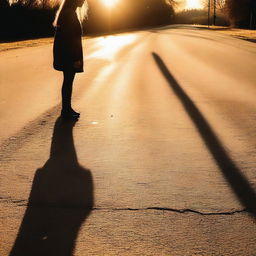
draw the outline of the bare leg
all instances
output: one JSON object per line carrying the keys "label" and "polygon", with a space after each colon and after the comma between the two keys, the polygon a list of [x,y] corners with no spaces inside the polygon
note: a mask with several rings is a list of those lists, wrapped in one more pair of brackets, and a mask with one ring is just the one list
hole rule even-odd
{"label": "bare leg", "polygon": [[63,78],[62,93],[62,107],[61,116],[64,118],[79,118],[79,116],[80,114],[74,111],[71,106],[72,91],[73,83],[75,75],[75,72],[71,71],[65,71],[63,72],[64,80]]}
{"label": "bare leg", "polygon": [[67,112],[72,110],[71,105],[72,90],[74,77],[75,77],[75,73],[71,71],[63,71],[63,76],[64,76],[62,88],[62,111],[63,111]]}

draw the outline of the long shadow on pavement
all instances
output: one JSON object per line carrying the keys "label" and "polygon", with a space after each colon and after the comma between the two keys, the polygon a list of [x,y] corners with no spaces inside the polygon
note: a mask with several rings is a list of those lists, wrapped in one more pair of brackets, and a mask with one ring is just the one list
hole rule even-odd
{"label": "long shadow on pavement", "polygon": [[165,64],[161,58],[156,53],[152,53],[154,60],[168,82],[170,86],[176,95],[180,100],[184,108],[193,122],[204,142],[214,158],[218,166],[225,178],[228,182],[238,198],[247,211],[251,213],[256,218],[256,196],[255,192],[244,175],[241,172],[234,162],[231,159],[228,154],[225,150],[220,141],[206,120],[197,107],[182,88],[170,72]]}
{"label": "long shadow on pavement", "polygon": [[76,121],[63,121],[58,118],[55,124],[51,147],[50,157],[43,167],[37,170],[35,174],[28,204],[17,238],[9,256],[69,256],[73,255],[76,239],[80,228],[82,224],[91,212],[93,205],[93,182],[91,172],[79,165],[73,141],[73,127]]}

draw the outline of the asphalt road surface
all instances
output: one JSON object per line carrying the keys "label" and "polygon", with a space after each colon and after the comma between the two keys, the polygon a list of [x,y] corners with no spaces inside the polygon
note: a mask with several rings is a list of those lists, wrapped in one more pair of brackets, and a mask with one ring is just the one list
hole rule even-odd
{"label": "asphalt road surface", "polygon": [[173,26],[94,38],[84,40],[85,72],[76,76],[74,86],[73,107],[82,113],[79,122],[64,122],[58,118],[60,110],[60,94],[62,74],[52,69],[52,44],[0,52],[0,115],[1,119],[0,217],[0,256],[138,255],[205,256],[256,256],[256,44],[234,38],[208,30],[183,26]]}

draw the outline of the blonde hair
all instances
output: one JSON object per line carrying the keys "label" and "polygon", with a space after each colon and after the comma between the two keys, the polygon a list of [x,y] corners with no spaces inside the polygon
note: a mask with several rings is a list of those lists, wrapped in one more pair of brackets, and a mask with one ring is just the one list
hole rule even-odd
{"label": "blonde hair", "polygon": [[[55,18],[53,24],[54,27],[57,27],[58,19],[60,14],[63,9],[71,7],[74,2],[78,0],[62,0],[62,1],[56,13]],[[82,6],[77,8],[76,7],[76,12],[79,20],[81,24],[82,24],[85,19],[87,18],[88,8],[88,4],[86,0],[85,0]]]}

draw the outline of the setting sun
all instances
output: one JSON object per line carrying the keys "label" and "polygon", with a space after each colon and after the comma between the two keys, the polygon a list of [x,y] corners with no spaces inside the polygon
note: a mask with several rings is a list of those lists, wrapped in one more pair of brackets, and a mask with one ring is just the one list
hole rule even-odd
{"label": "setting sun", "polygon": [[106,7],[111,8],[116,5],[119,0],[101,0],[101,1]]}
{"label": "setting sun", "polygon": [[203,7],[202,5],[202,1],[200,0],[187,0],[186,3],[186,4],[185,8],[188,9],[198,9]]}

